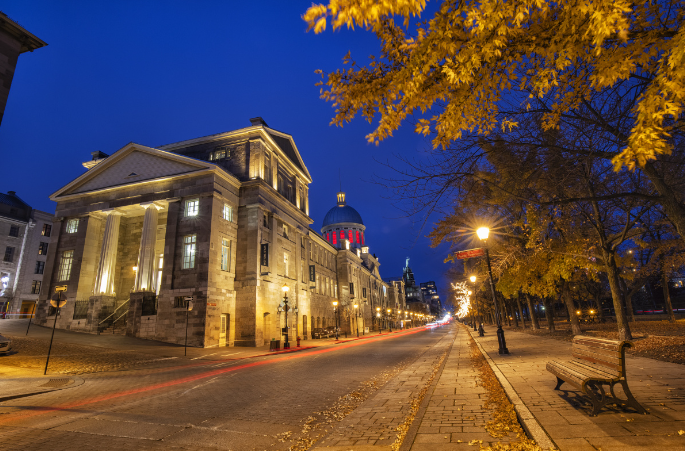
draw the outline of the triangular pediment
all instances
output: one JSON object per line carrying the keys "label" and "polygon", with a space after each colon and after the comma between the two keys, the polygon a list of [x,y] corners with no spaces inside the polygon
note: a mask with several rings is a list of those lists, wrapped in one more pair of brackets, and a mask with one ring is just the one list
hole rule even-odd
{"label": "triangular pediment", "polygon": [[147,181],[188,174],[215,168],[213,164],[164,151],[134,144],[130,144],[121,149],[52,195],[51,199],[56,200],[60,197],[69,195],[80,194]]}

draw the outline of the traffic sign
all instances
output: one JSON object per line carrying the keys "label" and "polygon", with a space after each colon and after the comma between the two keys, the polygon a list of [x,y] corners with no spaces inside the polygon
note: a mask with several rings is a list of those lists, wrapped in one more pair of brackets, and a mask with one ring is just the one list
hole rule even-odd
{"label": "traffic sign", "polygon": [[63,292],[67,291],[67,285],[63,285],[61,286],[56,286],[55,288],[55,292]]}
{"label": "traffic sign", "polygon": [[454,256],[458,259],[463,259],[475,257],[480,257],[485,255],[485,253],[484,248],[477,248],[473,249],[456,252]]}

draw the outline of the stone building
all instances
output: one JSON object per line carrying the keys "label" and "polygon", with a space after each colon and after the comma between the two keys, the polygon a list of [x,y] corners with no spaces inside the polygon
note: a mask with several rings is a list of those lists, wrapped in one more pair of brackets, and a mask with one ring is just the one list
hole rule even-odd
{"label": "stone building", "polygon": [[188,314],[189,345],[198,346],[260,346],[281,338],[286,319],[283,286],[289,287],[287,323],[290,339],[309,336],[312,328],[335,325],[333,302],[338,301],[338,316],[344,330],[351,331],[371,323],[373,306],[386,306],[388,287],[378,276],[378,260],[360,247],[339,248],[310,228],[308,193],[311,177],[291,136],[268,127],[262,118],[253,118],[250,127],[153,148],[131,143],[109,156],[95,151],[92,160],[83,164],[89,170],[51,196],[57,204],[51,244],[45,269],[47,289],[41,292],[37,321],[45,325],[55,314],[48,301],[57,286],[67,285],[67,303],[57,319],[57,327],[93,333],[112,328],[126,331],[128,335],[182,344],[185,336],[187,299],[193,297],[193,308]]}
{"label": "stone building", "polygon": [[53,216],[47,213],[32,208],[11,190],[6,194],[0,193],[0,249],[4,251],[3,259],[0,263],[0,312],[5,318],[18,317],[25,317],[32,314],[41,289],[44,268],[47,255]]}
{"label": "stone building", "polygon": [[1,125],[15,70],[20,54],[27,52],[31,52],[36,49],[48,45],[26,30],[17,23],[13,21],[5,14],[0,11],[0,123]]}

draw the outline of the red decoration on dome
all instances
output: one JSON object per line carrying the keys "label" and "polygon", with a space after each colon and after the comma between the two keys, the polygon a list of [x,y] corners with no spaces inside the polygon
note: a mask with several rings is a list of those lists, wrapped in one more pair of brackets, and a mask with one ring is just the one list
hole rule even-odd
{"label": "red decoration on dome", "polygon": [[332,235],[332,244],[337,244],[337,233],[333,232]]}
{"label": "red decoration on dome", "polygon": [[340,239],[343,240],[345,239],[345,233],[346,232],[342,231],[340,233]]}
{"label": "red decoration on dome", "polygon": [[358,229],[356,232],[356,241],[357,243],[361,243],[360,236],[360,232]]}
{"label": "red decoration on dome", "polygon": [[351,230],[349,230],[348,233],[349,240],[352,245],[354,242],[354,238],[353,231]]}

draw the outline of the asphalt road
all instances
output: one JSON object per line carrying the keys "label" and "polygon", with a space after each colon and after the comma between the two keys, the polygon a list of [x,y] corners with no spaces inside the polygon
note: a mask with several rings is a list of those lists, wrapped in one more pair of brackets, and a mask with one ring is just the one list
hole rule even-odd
{"label": "asphalt road", "polygon": [[0,450],[33,450],[186,449],[261,449],[288,449],[302,434],[303,426],[309,421],[313,426],[342,416],[403,367],[411,363],[446,336],[449,327],[434,329],[415,329],[402,334],[377,337],[288,354],[237,360],[210,360],[184,361],[180,366],[96,374],[85,377],[85,383],[77,387],[0,403]]}

